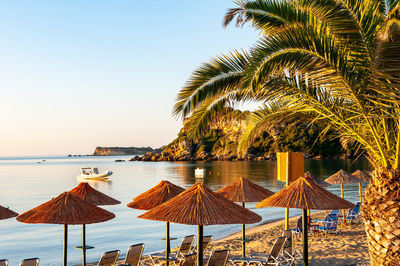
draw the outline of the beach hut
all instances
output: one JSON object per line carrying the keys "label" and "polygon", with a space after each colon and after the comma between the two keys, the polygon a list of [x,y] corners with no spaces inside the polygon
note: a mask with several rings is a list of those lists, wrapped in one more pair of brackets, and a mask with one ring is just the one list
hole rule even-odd
{"label": "beach hut", "polygon": [[[129,207],[136,209],[145,210],[149,210],[157,206],[158,206],[176,196],[185,190],[182,187],[175,185],[168,181],[163,180],[157,184],[157,185],[143,193],[134,198],[132,202],[126,205]],[[170,264],[168,260],[170,251],[170,225],[167,220],[166,227],[166,265]]]}
{"label": "beach hut", "polygon": [[[361,185],[362,180],[341,169],[324,181],[330,184],[340,184],[341,188],[341,196],[344,200],[344,193],[343,184],[358,183],[359,185],[359,190],[360,202],[362,198]],[[343,209],[343,221],[344,225],[346,223],[345,212]]]}
{"label": "beach hut", "polygon": [[308,222],[307,213],[307,209],[322,210],[355,208],[354,204],[353,204],[320,187],[316,182],[309,178],[301,177],[287,187],[260,202],[256,204],[256,208],[269,207],[296,208],[303,210],[303,222],[302,220],[303,228],[303,251],[304,265],[308,265],[308,239],[307,226]]}
{"label": "beach hut", "polygon": [[[216,193],[219,194],[233,202],[241,202],[244,208],[246,202],[258,202],[274,194],[275,193],[258,185],[252,182],[244,177],[240,177],[233,183],[217,191]],[[242,256],[245,257],[246,255],[245,250],[246,242],[251,240],[250,239],[246,239],[245,234],[245,224],[242,224],[242,239],[238,240],[242,242]]]}
{"label": "beach hut", "polygon": [[8,208],[6,208],[2,206],[0,206],[0,220],[7,219],[15,217],[19,216],[17,215],[19,214],[13,211]]}
{"label": "beach hut", "polygon": [[[121,202],[93,188],[86,182],[81,182],[79,185],[70,191],[72,193],[76,196],[91,203],[96,206],[103,205],[113,205],[120,204]],[[82,246],[75,247],[82,250],[82,255],[83,265],[86,266],[86,250],[94,247],[86,246],[86,226],[84,223],[82,226]]]}
{"label": "beach hut", "polygon": [[64,234],[63,257],[63,265],[67,266],[67,257],[68,225],[75,225],[97,223],[106,221],[115,218],[114,214],[79,198],[70,192],[65,192],[47,202],[42,204],[35,208],[23,213],[16,218],[20,222],[29,223],[60,224],[64,224]]}
{"label": "beach hut", "polygon": [[177,223],[191,225],[197,225],[197,265],[203,265],[203,226],[211,225],[234,224],[251,224],[261,221],[261,217],[255,213],[234,203],[220,195],[213,192],[202,183],[197,183],[179,195],[139,216],[139,218]]}

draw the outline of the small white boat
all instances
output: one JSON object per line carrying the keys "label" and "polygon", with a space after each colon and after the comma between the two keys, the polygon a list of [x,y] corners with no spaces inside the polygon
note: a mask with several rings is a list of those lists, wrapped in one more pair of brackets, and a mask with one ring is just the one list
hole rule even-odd
{"label": "small white boat", "polygon": [[97,167],[93,168],[81,168],[80,175],[77,176],[77,178],[84,179],[108,179],[108,177],[112,175],[113,172],[111,171],[100,173],[99,172]]}
{"label": "small white boat", "polygon": [[195,178],[204,178],[205,174],[206,174],[206,170],[203,168],[196,168],[195,171]]}

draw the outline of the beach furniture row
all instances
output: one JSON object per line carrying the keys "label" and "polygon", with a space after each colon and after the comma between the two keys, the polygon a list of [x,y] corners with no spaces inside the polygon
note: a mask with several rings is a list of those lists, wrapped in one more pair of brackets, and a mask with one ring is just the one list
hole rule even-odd
{"label": "beach furniture row", "polygon": [[[19,266],[35,266],[39,265],[40,258],[30,258],[30,259],[26,259],[22,260]],[[4,259],[0,260],[0,266],[8,266],[8,261],[7,259]]]}

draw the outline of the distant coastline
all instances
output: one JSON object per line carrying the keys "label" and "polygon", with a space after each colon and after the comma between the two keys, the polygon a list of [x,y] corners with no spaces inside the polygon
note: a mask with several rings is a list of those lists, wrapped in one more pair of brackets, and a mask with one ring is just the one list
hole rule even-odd
{"label": "distant coastline", "polygon": [[147,153],[152,152],[158,153],[162,151],[162,149],[154,149],[150,147],[102,147],[98,146],[100,147],[96,147],[94,153],[91,155],[96,156],[105,156],[126,155],[142,155]]}

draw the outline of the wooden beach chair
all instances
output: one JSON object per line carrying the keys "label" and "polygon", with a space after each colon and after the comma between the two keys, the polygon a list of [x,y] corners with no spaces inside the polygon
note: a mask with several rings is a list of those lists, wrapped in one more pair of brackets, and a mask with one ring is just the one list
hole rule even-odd
{"label": "wooden beach chair", "polygon": [[139,244],[131,245],[128,249],[127,253],[124,260],[120,263],[119,262],[118,266],[127,265],[134,266],[138,266],[139,264],[143,265],[143,263],[141,261],[142,256],[144,248],[145,245],[142,243]]}
{"label": "wooden beach chair", "polygon": [[234,258],[229,261],[234,265],[236,264],[234,263],[246,263],[247,265],[251,264],[266,265],[279,265],[286,264],[289,262],[282,256],[282,252],[284,244],[286,240],[285,236],[281,237],[279,237],[276,239],[274,244],[269,254],[253,254],[248,258]]}
{"label": "wooden beach chair", "polygon": [[[213,238],[213,236],[209,235],[208,236],[204,236],[203,239],[203,243],[202,241],[203,247],[203,254],[206,254],[207,249]],[[191,253],[197,253],[197,246],[193,246],[193,247],[190,252]]]}
{"label": "wooden beach chair", "polygon": [[212,252],[210,257],[208,260],[206,265],[209,266],[225,266],[228,260],[229,252],[228,250],[216,250]]}
{"label": "wooden beach chair", "polygon": [[0,260],[0,266],[8,266],[8,260],[7,259],[4,259]]}
{"label": "wooden beach chair", "polygon": [[29,258],[31,259],[26,259],[22,260],[20,264],[18,265],[21,266],[35,266],[39,265],[39,263],[40,259],[38,258]]}
{"label": "wooden beach chair", "polygon": [[98,266],[111,266],[115,265],[117,260],[120,253],[120,250],[114,250],[112,251],[104,252],[101,257],[98,263]]}
{"label": "wooden beach chair", "polygon": [[287,261],[292,265],[297,261],[299,261],[303,259],[302,255],[295,247],[295,238],[294,234],[295,233],[290,230],[283,230],[282,235],[283,237],[287,237],[282,250],[282,255],[285,259]]}
{"label": "wooden beach chair", "polygon": [[[183,259],[185,255],[188,255],[191,251],[195,236],[194,235],[190,235],[184,237],[179,248],[178,252],[171,252],[170,255],[170,260],[174,262],[175,265],[177,261],[178,261]],[[165,256],[165,253],[154,253],[149,255],[150,258],[153,264],[153,265],[157,265],[156,263],[156,259],[161,258],[162,260]]]}
{"label": "wooden beach chair", "polygon": [[182,259],[179,261],[178,265],[181,266],[195,266],[197,262],[197,253],[191,253],[193,254],[185,255],[184,255]]}

